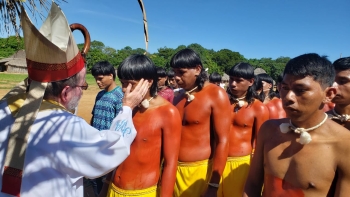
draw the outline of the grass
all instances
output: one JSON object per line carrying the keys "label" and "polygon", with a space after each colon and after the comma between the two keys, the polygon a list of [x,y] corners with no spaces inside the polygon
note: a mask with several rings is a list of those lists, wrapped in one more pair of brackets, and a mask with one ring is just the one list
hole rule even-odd
{"label": "grass", "polygon": [[28,75],[26,74],[16,74],[0,73],[0,89],[10,89],[14,87],[17,84],[25,79]]}
{"label": "grass", "polygon": [[[28,75],[26,74],[18,74],[4,73],[0,73],[0,89],[11,89],[17,84],[25,79]],[[98,89],[98,87],[94,78],[90,73],[87,73],[86,76],[86,80],[89,85],[89,89]],[[117,79],[116,78],[116,82],[119,86],[120,85],[120,81]]]}

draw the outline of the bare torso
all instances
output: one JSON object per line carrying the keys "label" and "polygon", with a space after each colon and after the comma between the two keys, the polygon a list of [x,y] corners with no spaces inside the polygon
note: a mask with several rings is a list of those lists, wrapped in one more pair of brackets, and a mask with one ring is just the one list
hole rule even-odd
{"label": "bare torso", "polygon": [[258,131],[262,123],[268,119],[268,111],[264,105],[258,100],[255,100],[252,104],[248,106],[247,103],[237,111],[235,110],[236,104],[231,104],[231,114],[232,114],[230,131],[229,136],[229,151],[228,156],[230,157],[245,156],[251,154],[253,147],[253,139],[255,138]]}
{"label": "bare torso", "polygon": [[286,118],[286,114],[282,106],[282,100],[278,98],[274,97],[273,99],[266,104],[267,109],[268,107],[269,113],[269,119],[275,119]]}
{"label": "bare torso", "polygon": [[172,140],[179,143],[180,135],[167,137],[169,136],[165,134],[165,130],[169,130],[168,127],[172,127],[174,133],[180,134],[180,117],[176,108],[164,99],[158,96],[156,99],[153,99],[154,104],[150,106],[147,110],[134,111],[133,120],[134,125],[137,131],[137,135],[131,146],[129,156],[116,170],[113,182],[117,187],[127,190],[142,189],[156,185],[158,183],[160,176],[160,168],[162,159],[168,151],[170,155],[174,155],[171,160],[174,172],[169,179],[175,179],[175,171],[177,162],[178,148],[179,144],[172,146],[173,150],[166,150],[164,147],[165,141],[169,144],[164,138],[168,138],[168,141]]}
{"label": "bare torso", "polygon": [[310,132],[313,140],[310,144],[302,145],[295,141],[299,135],[291,132],[284,134],[279,131],[279,126],[281,122],[288,122],[286,118],[281,120],[270,121],[268,127],[270,131],[264,131],[264,175],[264,196],[289,196],[290,192],[295,196],[326,196],[333,180],[337,167],[342,166],[339,161],[344,155],[339,154],[345,141],[350,139],[350,134],[345,132],[339,125],[329,120],[318,129]]}
{"label": "bare torso", "polygon": [[[202,90],[193,94],[195,97],[194,101],[188,102],[186,97],[183,94],[178,96],[181,98],[174,99],[174,103],[179,111],[182,119],[182,123],[181,142],[179,156],[179,161],[187,162],[198,161],[207,159],[211,158],[213,150],[213,138],[214,132],[212,128],[213,109],[212,108],[216,106],[222,105],[222,102],[216,98],[217,96],[217,92],[220,91],[226,96],[225,91],[221,88],[215,85],[208,83]],[[221,119],[227,118],[229,111],[229,103],[227,97],[226,110],[222,111]],[[218,119],[221,117],[215,117]],[[227,126],[227,131],[229,129]]]}

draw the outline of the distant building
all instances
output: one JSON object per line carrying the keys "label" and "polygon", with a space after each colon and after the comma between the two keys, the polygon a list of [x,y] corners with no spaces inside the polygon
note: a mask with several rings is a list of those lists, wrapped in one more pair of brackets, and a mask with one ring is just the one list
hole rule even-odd
{"label": "distant building", "polygon": [[228,83],[229,81],[229,74],[228,76],[225,72],[222,77],[222,82],[224,83]]}
{"label": "distant building", "polygon": [[264,69],[260,68],[256,68],[254,71],[254,75],[257,75],[262,73],[266,73],[266,71]]}
{"label": "distant building", "polygon": [[20,50],[16,52],[16,53],[9,57],[0,60],[0,72],[17,73],[23,73],[27,74],[26,57],[25,52],[24,50]]}

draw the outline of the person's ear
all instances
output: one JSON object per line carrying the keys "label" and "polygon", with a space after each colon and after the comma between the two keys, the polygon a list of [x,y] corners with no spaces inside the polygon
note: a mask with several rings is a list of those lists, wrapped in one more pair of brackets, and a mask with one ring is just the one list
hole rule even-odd
{"label": "person's ear", "polygon": [[335,87],[328,87],[325,89],[325,93],[326,95],[323,101],[323,103],[330,103],[335,96],[337,92]]}
{"label": "person's ear", "polygon": [[252,86],[253,85],[255,80],[253,79],[255,78],[252,78],[248,80],[249,84],[249,86]]}
{"label": "person's ear", "polygon": [[69,86],[65,86],[61,92],[60,95],[60,100],[65,103],[67,103],[69,99],[68,92],[69,94],[69,88],[72,88]]}
{"label": "person's ear", "polygon": [[194,68],[195,70],[195,76],[199,76],[201,72],[202,68],[203,70],[202,66],[198,65]]}
{"label": "person's ear", "polygon": [[270,83],[268,83],[269,90],[270,89],[272,88],[272,84]]}
{"label": "person's ear", "polygon": [[149,82],[148,87],[148,89],[152,86],[153,82],[153,81],[154,80],[150,79],[147,81]]}

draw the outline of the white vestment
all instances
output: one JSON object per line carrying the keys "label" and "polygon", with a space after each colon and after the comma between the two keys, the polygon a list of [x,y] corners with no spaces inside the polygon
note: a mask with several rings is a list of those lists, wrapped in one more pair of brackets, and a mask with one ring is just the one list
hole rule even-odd
{"label": "white vestment", "polygon": [[[21,189],[20,197],[83,197],[83,177],[90,178],[96,178],[108,173],[125,160],[130,153],[130,146],[136,135],[136,131],[132,123],[132,110],[128,107],[123,107],[123,109],[114,121],[114,128],[112,124],[111,130],[99,131],[91,126],[83,119],[63,110],[58,109],[52,110],[44,110],[39,112],[35,121],[30,130],[28,141],[28,146],[26,152]],[[1,170],[0,187],[2,184],[2,179],[4,167],[4,160],[8,144],[8,136],[15,119],[12,115],[6,100],[0,104],[0,164]],[[0,192],[0,197],[7,196],[11,196]],[[116,124],[116,119],[125,124]]]}

